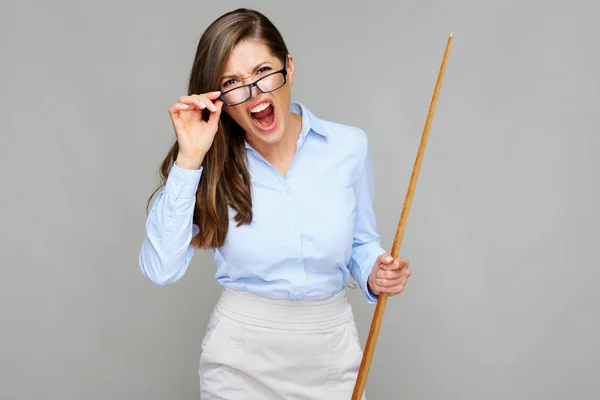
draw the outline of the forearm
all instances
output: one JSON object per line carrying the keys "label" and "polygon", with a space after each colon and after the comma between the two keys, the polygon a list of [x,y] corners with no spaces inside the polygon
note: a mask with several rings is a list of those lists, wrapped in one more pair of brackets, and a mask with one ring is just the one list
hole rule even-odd
{"label": "forearm", "polygon": [[146,221],[146,234],[142,244],[139,256],[139,263],[143,274],[152,282],[159,285],[175,282],[183,276],[193,256],[194,250],[189,244],[194,233],[193,216],[195,204],[195,194],[202,170],[186,170],[174,165],[169,175],[164,189],[159,193]]}
{"label": "forearm", "polygon": [[355,229],[351,257],[349,265],[349,270],[353,277],[359,284],[366,298],[369,303],[375,303],[379,297],[369,290],[368,283],[369,276],[379,256],[386,252],[380,245],[380,237],[377,231],[375,214],[373,208],[374,192],[373,169],[372,162],[368,148],[368,143],[364,135],[364,144],[365,152],[360,177],[357,183]]}

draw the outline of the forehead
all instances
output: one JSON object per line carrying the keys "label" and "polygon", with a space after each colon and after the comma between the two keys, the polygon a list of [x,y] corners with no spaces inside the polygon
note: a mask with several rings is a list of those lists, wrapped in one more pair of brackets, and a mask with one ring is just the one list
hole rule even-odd
{"label": "forehead", "polygon": [[266,62],[277,62],[276,58],[272,55],[268,47],[262,42],[255,40],[246,40],[239,43],[233,48],[231,53],[224,66],[224,75],[242,75],[251,74],[258,64]]}

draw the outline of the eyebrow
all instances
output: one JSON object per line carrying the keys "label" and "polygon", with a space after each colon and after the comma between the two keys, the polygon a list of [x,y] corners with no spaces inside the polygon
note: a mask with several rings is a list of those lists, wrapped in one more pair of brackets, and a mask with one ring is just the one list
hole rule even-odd
{"label": "eyebrow", "polygon": [[[264,66],[268,64],[272,64],[271,62],[265,61],[260,63],[253,68],[252,73],[254,73],[259,69]],[[222,81],[234,78],[238,78],[240,76],[236,74],[227,74],[222,77],[221,80]]]}

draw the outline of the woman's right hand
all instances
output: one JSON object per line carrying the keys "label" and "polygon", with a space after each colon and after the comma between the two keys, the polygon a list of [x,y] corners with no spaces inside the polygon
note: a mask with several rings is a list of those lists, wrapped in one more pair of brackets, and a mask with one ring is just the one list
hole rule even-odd
{"label": "woman's right hand", "polygon": [[[181,168],[190,169],[199,169],[205,155],[211,147],[218,128],[218,123],[224,102],[217,100],[220,93],[217,91],[198,95],[182,96],[177,103],[173,104],[169,109],[169,112],[176,135],[179,147],[179,152],[176,162]],[[206,108],[211,112],[208,121],[204,121],[202,117],[202,111]]]}

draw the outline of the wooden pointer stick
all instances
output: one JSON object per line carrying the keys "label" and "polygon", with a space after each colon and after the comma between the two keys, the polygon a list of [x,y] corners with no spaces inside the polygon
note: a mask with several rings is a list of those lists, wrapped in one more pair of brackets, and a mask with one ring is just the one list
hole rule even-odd
{"label": "wooden pointer stick", "polygon": [[[448,39],[445,51],[427,117],[409,185],[397,230],[393,243],[391,251],[392,257],[397,258],[403,237],[422,161],[423,156],[427,141],[430,127],[433,117],[445,69],[447,58],[451,45],[453,37],[453,33],[451,33]],[[381,293],[378,299],[370,330],[363,355],[362,360],[352,396],[352,400],[360,400],[365,387],[370,366],[383,317],[387,299],[387,293]]]}

